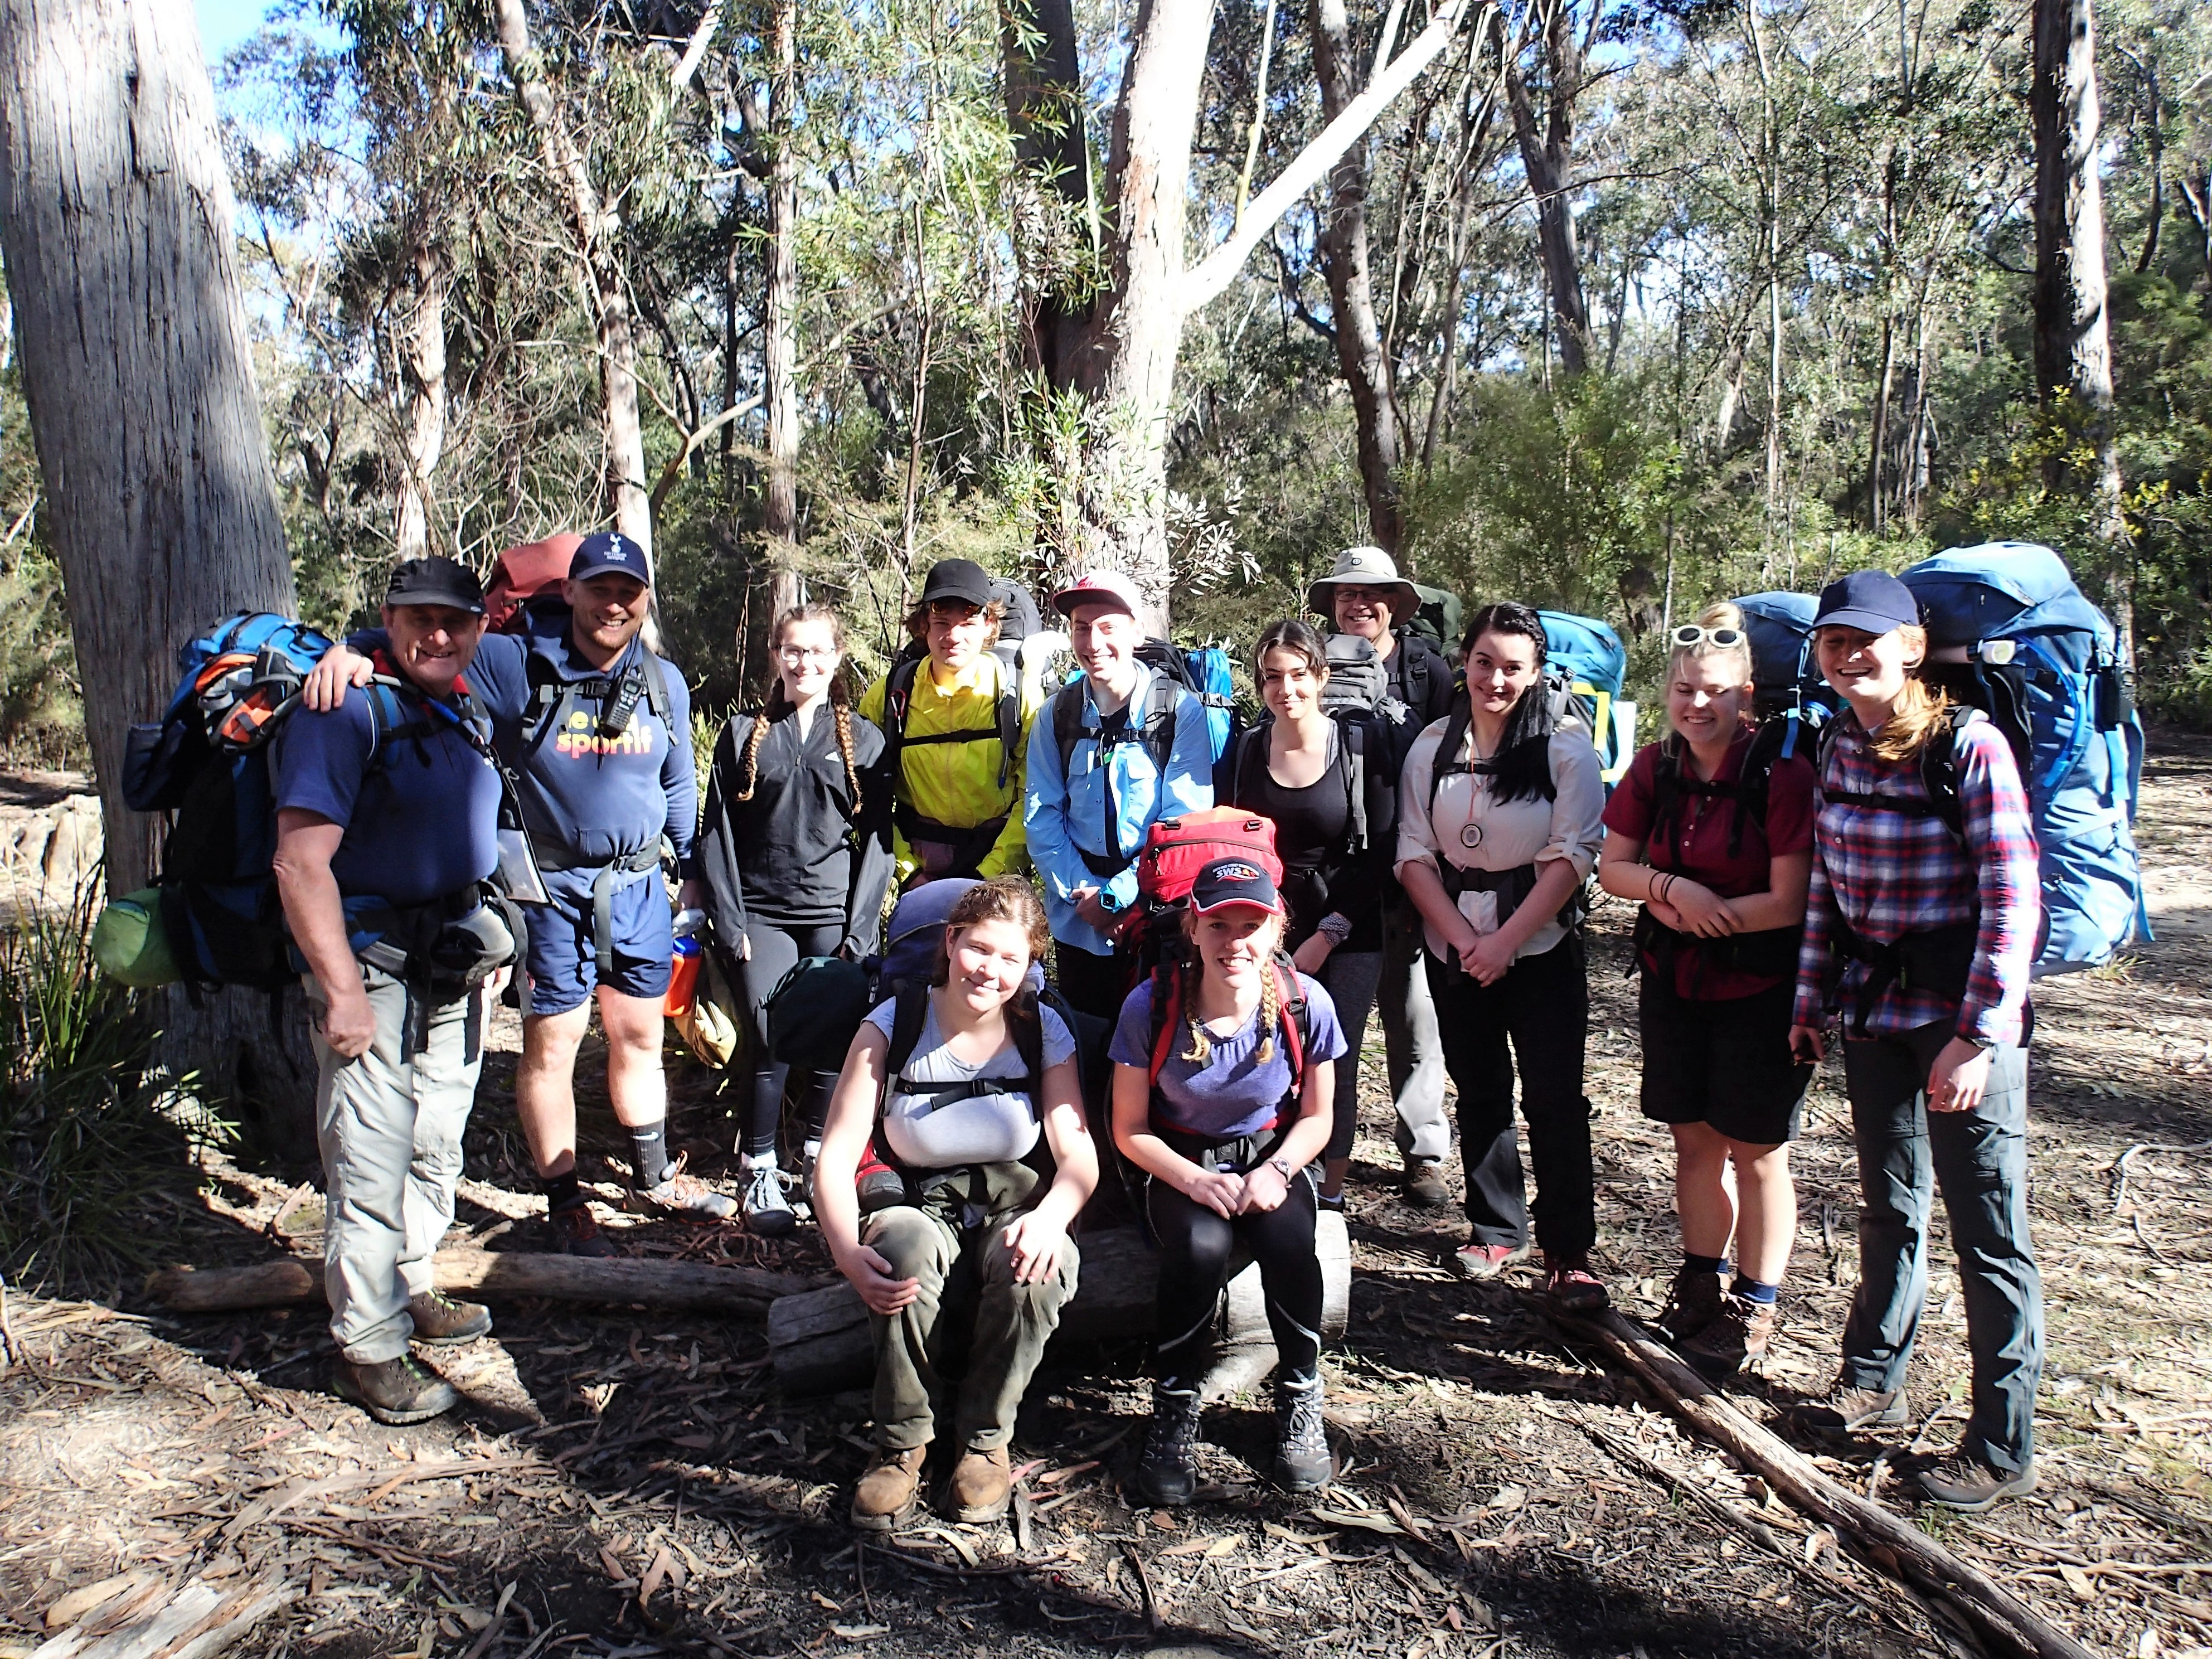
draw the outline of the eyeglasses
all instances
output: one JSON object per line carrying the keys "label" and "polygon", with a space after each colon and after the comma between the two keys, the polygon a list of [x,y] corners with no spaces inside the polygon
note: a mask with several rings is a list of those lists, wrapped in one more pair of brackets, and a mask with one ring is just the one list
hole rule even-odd
{"label": "eyeglasses", "polygon": [[1742,630],[1727,626],[1706,628],[1692,624],[1686,624],[1674,629],[1671,637],[1673,646],[1677,648],[1691,648],[1707,642],[1721,649],[1735,649],[1746,644],[1746,635]]}
{"label": "eyeglasses", "polygon": [[785,647],[779,649],[779,654],[782,660],[795,663],[812,660],[834,659],[840,654],[834,647]]}

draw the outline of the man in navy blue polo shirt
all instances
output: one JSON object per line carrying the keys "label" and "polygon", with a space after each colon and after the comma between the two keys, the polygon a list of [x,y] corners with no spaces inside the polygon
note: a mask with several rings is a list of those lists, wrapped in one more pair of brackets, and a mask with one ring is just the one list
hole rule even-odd
{"label": "man in navy blue polo shirt", "polygon": [[496,912],[482,905],[482,884],[496,869],[500,785],[482,733],[469,732],[466,671],[485,628],[482,591],[471,571],[437,557],[399,565],[384,606],[386,684],[350,690],[333,709],[295,711],[270,749],[277,830],[274,876],[316,1018],[319,1139],[326,1176],[325,1286],[338,1352],[334,1388],[386,1423],[417,1422],[451,1407],[452,1387],[410,1358],[409,1341],[466,1342],[490,1330],[487,1310],[441,1296],[431,1284],[431,1256],[451,1222],[465,1129],[480,1064],[483,998],[497,991],[514,941]]}
{"label": "man in navy blue polo shirt", "polygon": [[[587,537],[574,554],[561,604],[532,601],[514,633],[485,635],[470,678],[492,724],[495,745],[517,776],[524,821],[551,902],[529,908],[528,993],[516,1086],[518,1113],[547,1194],[554,1247],[572,1254],[612,1255],[583,1202],[575,1172],[574,1062],[595,1000],[607,1039],[609,1096],[632,1145],[633,1199],[651,1208],[722,1219],[736,1213],[735,1201],[685,1171],[667,1152],[661,1016],[672,957],[672,912],[659,872],[664,838],[673,851],[683,881],[679,905],[700,902],[690,862],[697,816],[688,690],[679,671],[649,650],[640,635],[650,606],[650,569],[641,545],[611,531]],[[368,666],[342,647],[309,679],[311,707]],[[358,650],[380,642],[373,632],[348,641]]]}

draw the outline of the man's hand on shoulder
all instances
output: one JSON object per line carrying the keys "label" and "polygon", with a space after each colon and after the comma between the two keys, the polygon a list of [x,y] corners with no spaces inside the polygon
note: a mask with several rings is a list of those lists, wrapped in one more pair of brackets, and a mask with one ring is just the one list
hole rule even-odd
{"label": "man's hand on shoulder", "polygon": [[374,668],[370,659],[356,653],[342,642],[332,647],[309,673],[302,684],[301,700],[310,712],[327,713],[342,706],[349,687],[367,686],[373,677]]}

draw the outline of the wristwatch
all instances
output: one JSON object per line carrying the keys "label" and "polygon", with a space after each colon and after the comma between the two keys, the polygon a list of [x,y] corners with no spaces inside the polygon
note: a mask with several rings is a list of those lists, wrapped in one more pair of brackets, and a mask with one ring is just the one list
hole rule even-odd
{"label": "wristwatch", "polygon": [[1296,1172],[1285,1158],[1279,1155],[1267,1160],[1267,1165],[1276,1170],[1287,1184],[1294,1178]]}

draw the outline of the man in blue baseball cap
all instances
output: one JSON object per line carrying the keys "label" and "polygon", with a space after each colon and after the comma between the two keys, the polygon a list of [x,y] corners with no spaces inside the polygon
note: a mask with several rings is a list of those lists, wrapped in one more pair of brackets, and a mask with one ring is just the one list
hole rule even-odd
{"label": "man in blue baseball cap", "polygon": [[[651,572],[646,549],[617,531],[589,535],[576,550],[560,599],[535,598],[507,624],[512,632],[485,635],[470,678],[492,723],[494,743],[516,775],[525,823],[550,901],[530,908],[523,1057],[516,1073],[517,1110],[548,1197],[550,1243],[565,1254],[613,1255],[580,1195],[575,1164],[574,1063],[595,1001],[607,1040],[609,1096],[631,1143],[632,1197],[641,1207],[719,1219],[736,1213],[735,1201],[685,1171],[668,1153],[661,1017],[672,956],[672,910],[660,873],[664,842],[677,862],[683,908],[702,902],[690,860],[697,815],[688,690],[682,675],[640,637],[650,608]],[[311,675],[306,697],[311,708],[366,677],[368,664],[347,648],[367,651],[383,642],[374,631],[351,638]]]}

